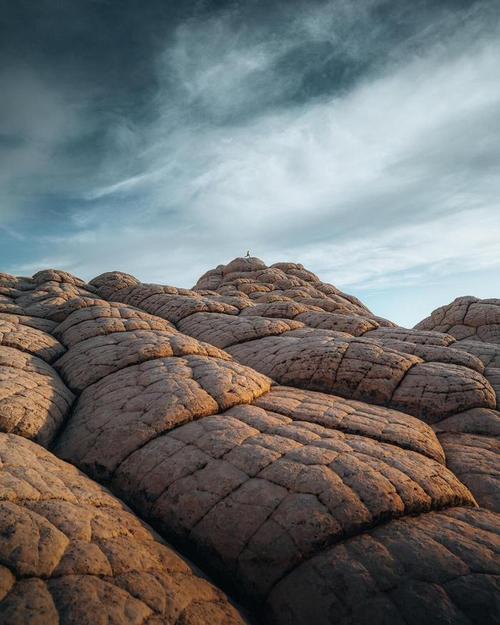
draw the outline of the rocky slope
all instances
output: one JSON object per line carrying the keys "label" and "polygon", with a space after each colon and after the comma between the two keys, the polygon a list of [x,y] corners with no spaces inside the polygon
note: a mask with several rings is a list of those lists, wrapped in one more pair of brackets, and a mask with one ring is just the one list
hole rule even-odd
{"label": "rocky slope", "polygon": [[[323,282],[300,265],[281,263],[268,267],[257,258],[240,258],[206,273],[192,290],[142,283],[130,275],[113,271],[86,283],[63,271],[47,270],[27,279],[0,274],[0,488],[0,622],[8,624],[223,624],[246,622],[281,625],[346,624],[494,623],[500,621],[499,591],[498,388],[496,374],[499,362],[500,299],[441,308],[411,331],[372,314],[360,301]],[[165,539],[242,605],[241,609],[166,544]]]}

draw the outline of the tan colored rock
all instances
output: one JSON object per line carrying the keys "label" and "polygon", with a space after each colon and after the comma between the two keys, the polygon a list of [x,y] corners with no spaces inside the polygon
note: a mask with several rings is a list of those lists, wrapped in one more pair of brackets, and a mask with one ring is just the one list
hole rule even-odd
{"label": "tan colored rock", "polygon": [[114,372],[129,366],[165,357],[195,355],[208,356],[226,360],[230,358],[225,353],[210,345],[202,343],[175,331],[167,332],[163,330],[134,330],[136,331],[117,332],[84,340],[71,347],[54,365],[68,385],[72,390],[81,392],[87,387]]}
{"label": "tan colored rock", "polygon": [[[310,306],[290,300],[281,299],[267,303],[259,303],[252,307],[244,309],[241,313],[242,316],[251,316],[275,318],[292,319],[311,310]],[[319,307],[315,306],[311,309],[317,312],[323,312]]]}
{"label": "tan colored rock", "polygon": [[115,472],[111,487],[123,494],[144,517],[152,521],[168,535],[176,536],[204,556],[203,562],[233,583],[240,594],[262,598],[287,571],[331,543],[393,517],[454,505],[475,503],[469,493],[443,465],[423,455],[362,436],[347,434],[311,423],[299,422],[254,406],[238,405],[221,415],[209,416],[179,427],[153,440],[128,457]]}
{"label": "tan colored rock", "polygon": [[465,340],[457,341],[454,345],[455,348],[463,351],[479,359],[485,367],[483,374],[486,378],[496,393],[496,405],[498,410],[500,407],[500,344],[482,342],[474,339],[470,340]]}
{"label": "tan colored rock", "polygon": [[59,455],[77,465],[96,478],[109,480],[119,463],[150,440],[187,422],[225,410],[239,403],[248,403],[270,389],[270,380],[240,364],[202,356],[187,356],[183,358],[166,358],[150,360],[134,366],[128,366],[121,370],[105,377],[82,393],[69,423],[59,439],[56,449]]}
{"label": "tan colored rock", "polygon": [[437,423],[432,426],[435,432],[439,433],[444,432],[461,432],[475,434],[482,434],[496,437],[500,437],[500,412],[490,409],[479,408],[469,410],[452,416]]}
{"label": "tan colored rock", "polygon": [[[196,290],[213,290],[221,293],[231,289],[240,290],[245,293],[253,295],[265,292],[280,293],[281,301],[293,300],[311,310],[362,315],[371,314],[369,310],[355,297],[342,293],[333,286],[322,283],[316,275],[305,269],[302,265],[291,263],[277,263],[268,268],[259,258],[238,258],[225,265],[221,265],[214,270],[209,271],[201,277],[194,288]],[[281,315],[282,317],[293,318],[288,315]],[[278,316],[276,315],[261,315],[265,316]]]}
{"label": "tan colored rock", "polygon": [[[236,259],[227,266],[220,266],[200,279],[194,291],[183,291],[157,285],[135,285],[118,291],[123,300],[170,320],[186,333],[227,349],[237,360],[262,372],[280,383],[334,394],[396,408],[432,422],[474,407],[494,407],[496,403],[495,389],[498,385],[496,372],[490,373],[490,383],[484,377],[484,364],[475,354],[461,350],[453,336],[432,331],[398,328],[373,316],[356,298],[341,293],[331,285],[325,285],[313,274],[294,264],[282,263],[267,268],[259,259]],[[215,300],[214,291],[229,298],[235,293],[254,299],[254,305],[242,307],[239,303],[230,313],[233,319],[214,308],[222,302]],[[291,319],[307,324],[301,328],[287,327]],[[99,288],[106,288],[106,277],[98,277]],[[244,325],[247,317],[253,319],[253,325]]]}
{"label": "tan colored rock", "polygon": [[254,404],[271,412],[280,414],[296,421],[314,423],[347,433],[360,435],[421,453],[444,464],[444,455],[440,444],[431,428],[419,419],[395,410],[317,392],[306,391],[286,386],[274,386],[271,391],[254,400]]}
{"label": "tan colored rock", "polygon": [[[452,335],[430,330],[414,330],[392,327],[387,323],[348,307],[357,303],[331,286],[319,284],[317,278],[295,266],[275,266],[271,268],[246,262],[236,263],[227,270],[219,268],[209,275],[209,282],[196,287],[205,298],[214,299],[213,289],[227,297],[234,297],[235,292],[254,301],[254,306],[243,306],[238,302],[239,316],[211,312],[188,314],[179,323],[179,328],[186,333],[227,349],[237,360],[258,370],[281,383],[326,392],[398,409],[434,424],[458,413],[466,415],[478,408],[485,410],[496,406],[500,377],[493,368],[484,366],[496,360],[489,343],[480,351],[465,340],[464,350]],[[126,301],[140,306],[145,296],[153,298],[158,305],[172,294],[171,287],[137,285],[124,291]],[[308,325],[300,328],[286,327],[283,323],[291,324],[290,319],[299,320]],[[188,291],[181,294],[178,290],[174,296],[195,301],[196,295]],[[479,494],[489,486],[485,485],[476,487]],[[353,340],[353,333],[362,336],[361,340]],[[253,326],[244,325],[247,319],[253,320]],[[284,275],[284,269],[294,272]],[[480,475],[487,476],[482,468]]]}
{"label": "tan colored rock", "polygon": [[8,274],[0,274],[0,293],[11,296],[15,298],[27,291],[32,290],[37,286],[32,278],[28,277],[11,276],[6,278],[1,278],[1,276],[8,276]]}
{"label": "tan colored rock", "polygon": [[124,332],[138,330],[151,330],[162,331],[168,334],[176,333],[174,326],[167,321],[126,305],[102,301],[96,305],[73,312],[53,330],[54,334],[59,337],[66,347],[71,347],[82,341],[99,336],[104,336],[116,332]]}
{"label": "tan colored rock", "polygon": [[10,347],[0,346],[0,431],[17,434],[33,440],[44,446],[48,446],[67,416],[74,398],[51,366],[37,357]]}
{"label": "tan colored rock", "polygon": [[447,465],[453,472],[473,493],[479,505],[493,511],[500,512],[500,443],[497,437],[473,434],[446,432],[438,435],[446,455]]}
{"label": "tan colored rock", "polygon": [[23,314],[46,318],[55,321],[63,321],[72,311],[89,306],[94,305],[99,302],[94,293],[72,283],[61,282],[59,280],[55,281],[42,283],[35,289],[16,299],[16,303],[21,309]]}
{"label": "tan colored rock", "polygon": [[450,417],[434,425],[433,428],[436,432],[446,454],[447,465],[470,489],[479,503],[486,508],[500,512],[499,487],[499,460],[500,414],[497,410],[485,409],[473,409]]}
{"label": "tan colored rock", "polygon": [[469,339],[491,343],[500,344],[500,299],[487,299],[481,300],[474,297],[459,297],[449,304],[433,311],[430,316],[415,326],[416,329],[431,330],[452,334],[457,340]]}
{"label": "tan colored rock", "polygon": [[[325,284],[299,264],[283,263],[268,267],[259,259],[237,259],[206,274],[194,290],[142,283],[130,275],[113,272],[98,277],[89,285],[65,272],[50,269],[29,279],[0,276],[0,296],[24,314],[0,313],[0,326],[46,332],[69,349],[56,363],[68,384],[80,395],[55,446],[56,452],[107,484],[198,563],[213,572],[257,614],[276,625],[369,624],[379,613],[387,624],[447,623],[480,624],[500,620],[495,594],[498,517],[475,508],[476,502],[497,507],[498,421],[494,389],[481,372],[495,382],[496,352],[491,345],[431,330],[406,330],[372,314],[359,300]],[[54,481],[49,470],[35,471],[26,460],[22,480],[9,478],[7,504],[0,519],[0,608],[14,623],[101,625],[128,623],[192,625],[233,622],[223,600],[191,600],[189,613],[170,609],[200,591],[194,575],[173,586],[173,567],[144,550],[139,529],[125,545],[122,512],[108,521],[89,515],[109,513],[96,489],[84,504],[51,494],[31,506],[31,490],[70,487],[61,475]],[[12,550],[1,519],[38,539],[37,549],[21,541]],[[13,377],[52,376],[50,366],[37,359],[32,364],[22,361]],[[113,532],[105,549],[97,533],[109,527]],[[44,409],[54,411],[57,395],[53,391]],[[71,494],[79,498],[88,488],[79,483]],[[272,385],[271,378],[303,389]],[[32,401],[35,392],[31,387],[20,394]],[[23,570],[13,573],[8,556]],[[20,359],[34,356],[11,349]],[[468,310],[459,323],[470,322]]]}
{"label": "tan colored rock", "polygon": [[132,514],[124,505],[102,488],[65,463],[35,444],[13,435],[0,434],[0,493],[0,622],[5,625],[101,625],[114,623],[122,625],[172,625],[181,623],[225,625],[243,624],[244,620],[221,592],[194,573],[190,566]]}
{"label": "tan colored rock", "polygon": [[375,319],[364,317],[357,315],[349,315],[326,312],[319,312],[310,311],[299,314],[294,318],[301,322],[310,327],[346,332],[354,336],[360,336],[379,327],[378,323]]}
{"label": "tan colored rock", "polygon": [[484,372],[484,375],[495,392],[496,396],[496,408],[500,411],[500,368],[494,367],[487,367]]}
{"label": "tan colored rock", "polygon": [[495,392],[485,377],[473,370],[449,364],[433,363],[424,363],[409,370],[396,390],[391,399],[392,406],[420,417],[428,422],[433,423],[454,413],[477,407],[495,408],[496,400]]}
{"label": "tan colored rock", "polygon": [[[113,301],[127,303],[134,306],[141,307],[143,302],[156,295],[178,295],[180,290],[175,287],[166,285],[150,284],[143,284],[134,278],[135,282],[132,284],[132,276],[127,276],[127,282],[130,278],[130,283],[115,291],[112,297]],[[104,277],[100,276],[96,279],[100,282],[103,281],[104,289],[106,284]],[[114,288],[114,280],[110,286]],[[103,290],[99,288],[99,293]]]}
{"label": "tan colored rock", "polygon": [[393,521],[333,546],[298,567],[276,585],[268,598],[267,611],[273,623],[329,625],[372,625],[378,622],[389,625],[424,624],[482,625],[486,623],[497,623],[500,615],[499,594],[500,584],[499,534],[498,515],[484,510],[457,508]]}
{"label": "tan colored rock", "polygon": [[366,338],[376,339],[378,343],[389,349],[396,350],[400,352],[415,355],[427,362],[436,362],[462,366],[479,372],[483,374],[485,369],[481,360],[477,357],[460,349],[429,344],[413,343],[407,340],[404,341],[390,338],[374,338],[375,332],[370,332],[365,335]]}
{"label": "tan colored rock", "polygon": [[492,343],[487,343],[474,340],[463,340],[455,342],[454,348],[460,349],[477,357],[481,360],[486,367],[500,368],[500,345]]}
{"label": "tan colored rock", "polygon": [[[58,340],[54,338],[51,334],[23,324],[4,320],[0,318],[0,345],[15,348],[37,356],[49,363],[53,361],[64,353],[65,349]],[[20,315],[17,319],[23,319]]]}
{"label": "tan colored rock", "polygon": [[434,363],[423,363],[420,358],[385,348],[376,342],[368,339],[346,337],[338,338],[317,332],[301,338],[295,330],[279,337],[269,337],[229,347],[227,351],[237,360],[260,371],[282,384],[337,394],[345,397],[393,407],[432,422],[468,408],[495,406],[495,393],[485,378],[475,371],[464,367]]}
{"label": "tan colored rock", "polygon": [[20,324],[37,329],[48,334],[52,334],[54,329],[57,325],[57,322],[42,318],[25,315],[20,315],[5,313],[0,313],[0,321],[9,322],[15,324]]}
{"label": "tan colored rock", "polygon": [[7,287],[11,286],[14,287],[17,285],[17,280],[16,276],[7,273],[1,272],[0,273],[0,286]]}
{"label": "tan colored rock", "polygon": [[394,340],[428,346],[447,347],[455,343],[456,339],[451,335],[440,332],[424,330],[408,329],[395,327],[393,328],[379,328],[368,333],[366,338],[371,338],[387,340]]}
{"label": "tan colored rock", "polygon": [[63,283],[67,285],[71,285],[82,288],[86,291],[94,291],[94,288],[79,278],[65,271],[53,269],[48,269],[37,272],[33,275],[32,280],[35,285],[40,285],[53,282],[58,283]]}
{"label": "tan colored rock", "polygon": [[354,339],[347,335],[338,338],[330,335],[325,331],[316,331],[306,336],[288,334],[278,337],[270,337],[237,345],[227,349],[235,359],[264,373],[282,384],[338,394],[355,399],[365,399],[380,404],[387,403],[406,371],[419,362],[419,359],[386,350],[374,342],[358,343],[363,339]]}
{"label": "tan colored rock", "polygon": [[24,314],[22,307],[17,304],[15,299],[9,296],[0,293],[0,313],[7,313],[15,315],[20,315]]}
{"label": "tan colored rock", "polygon": [[262,318],[258,316],[245,317],[214,313],[196,313],[178,322],[178,327],[181,332],[221,348],[225,349],[233,345],[267,336],[276,336],[295,329],[303,327],[302,323],[286,319],[278,319]]}
{"label": "tan colored rock", "polygon": [[208,312],[232,314],[238,314],[239,310],[235,306],[219,301],[215,301],[208,297],[201,296],[196,298],[189,297],[182,295],[171,295],[159,294],[161,295],[149,297],[141,306],[146,311],[164,318],[174,323],[177,323],[186,317],[197,312]]}
{"label": "tan colored rock", "polygon": [[140,283],[137,279],[129,274],[114,271],[116,272],[108,272],[100,275],[90,281],[90,285],[99,290],[103,297],[107,299],[112,299],[116,301],[116,297],[113,297],[121,290],[132,286],[136,286]]}

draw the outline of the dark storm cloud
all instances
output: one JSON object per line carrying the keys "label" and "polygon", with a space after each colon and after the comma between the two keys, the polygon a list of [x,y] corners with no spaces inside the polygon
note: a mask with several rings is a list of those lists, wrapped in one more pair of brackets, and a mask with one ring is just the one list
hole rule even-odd
{"label": "dark storm cloud", "polygon": [[4,270],[27,273],[46,265],[56,265],[87,277],[117,267],[150,279],[190,285],[204,269],[250,249],[270,262],[287,258],[304,262],[335,283],[366,293],[455,277],[461,272],[485,272],[498,268],[499,184],[496,174],[500,162],[499,9],[497,2],[423,1],[398,3],[379,0],[200,2],[41,1],[8,3],[0,15],[0,89],[0,258]]}

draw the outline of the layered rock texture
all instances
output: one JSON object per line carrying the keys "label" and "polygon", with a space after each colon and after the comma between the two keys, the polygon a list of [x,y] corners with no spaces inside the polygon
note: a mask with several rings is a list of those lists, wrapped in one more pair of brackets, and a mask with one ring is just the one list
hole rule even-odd
{"label": "layered rock texture", "polygon": [[[372,314],[358,299],[322,282],[299,264],[281,263],[269,267],[256,258],[240,258],[206,273],[191,290],[142,282],[118,271],[104,274],[87,283],[67,273],[51,269],[26,278],[0,274],[0,598],[0,624],[212,625],[251,622],[271,625],[500,623],[500,570],[497,373],[500,361],[498,299],[441,308],[415,329],[405,329]],[[455,327],[476,328],[466,334]]]}

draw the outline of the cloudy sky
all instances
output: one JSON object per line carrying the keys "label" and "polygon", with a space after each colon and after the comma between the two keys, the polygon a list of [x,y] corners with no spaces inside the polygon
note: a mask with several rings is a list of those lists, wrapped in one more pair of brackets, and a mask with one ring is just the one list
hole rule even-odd
{"label": "cloudy sky", "polygon": [[497,1],[425,0],[291,0],[199,1],[131,0],[5,0],[0,17],[0,271],[25,275],[50,266],[64,269],[88,279],[104,271],[120,269],[146,280],[190,287],[205,270],[249,251],[269,263],[286,260],[300,262],[337,286],[362,298],[375,312],[409,326],[458,295],[500,297],[500,5]]}

